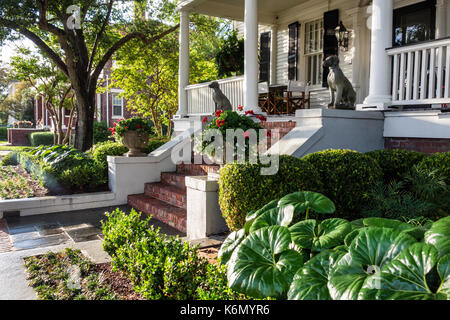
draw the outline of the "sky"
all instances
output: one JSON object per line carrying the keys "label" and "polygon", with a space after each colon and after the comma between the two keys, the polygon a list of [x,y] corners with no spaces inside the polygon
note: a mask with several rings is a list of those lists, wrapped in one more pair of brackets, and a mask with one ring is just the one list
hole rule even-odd
{"label": "sky", "polygon": [[29,49],[31,49],[35,48],[34,44],[29,40],[27,39],[23,39],[25,40],[19,40],[12,42],[8,42],[4,44],[6,45],[0,46],[0,60],[4,65],[8,65],[9,62],[11,57],[14,56],[16,47],[20,46],[24,46]]}

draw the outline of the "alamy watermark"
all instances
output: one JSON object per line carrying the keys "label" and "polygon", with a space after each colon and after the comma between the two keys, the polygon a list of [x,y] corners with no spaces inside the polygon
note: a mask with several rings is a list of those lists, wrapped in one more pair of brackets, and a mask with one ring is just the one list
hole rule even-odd
{"label": "alamy watermark", "polygon": [[[265,129],[256,130],[252,129],[245,131],[241,129],[227,129],[225,133],[217,129],[208,129],[201,131],[201,125],[189,139],[185,139],[183,143],[179,143],[172,149],[171,158],[174,164],[182,163],[187,164],[206,164],[210,165],[215,164],[220,165],[233,163],[242,164],[246,163],[253,164],[261,164],[260,175],[276,175],[279,169],[279,147],[277,143],[277,139],[271,139],[272,145],[269,151],[268,135],[268,131]],[[273,129],[270,131],[273,136],[278,137],[278,129]],[[194,155],[191,151],[194,150]]]}

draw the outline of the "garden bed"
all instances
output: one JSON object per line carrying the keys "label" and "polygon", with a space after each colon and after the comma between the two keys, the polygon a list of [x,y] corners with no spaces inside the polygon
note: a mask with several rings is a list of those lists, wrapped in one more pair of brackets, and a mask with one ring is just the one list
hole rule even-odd
{"label": "garden bed", "polygon": [[41,197],[45,196],[50,195],[49,190],[43,187],[40,182],[32,178],[32,176],[24,170],[22,166],[18,165],[19,166],[0,166],[0,199],[18,199],[36,197]]}
{"label": "garden bed", "polygon": [[[122,272],[112,270],[111,262],[106,263],[94,264],[78,250],[67,249],[57,253],[51,252],[41,255],[25,258],[25,264],[27,271],[27,278],[34,289],[37,293],[39,299],[50,300],[144,300],[142,295],[133,290],[132,283]],[[198,250],[199,256],[205,257],[211,264],[217,264],[217,256],[218,248],[213,247]]]}
{"label": "garden bed", "polygon": [[112,271],[110,263],[94,264],[87,259],[79,250],[66,249],[65,251],[56,253],[50,252],[39,256],[29,257],[25,259],[25,264],[27,271],[27,278],[30,282],[30,285],[36,290],[39,299],[48,300],[142,300],[142,296],[132,289],[131,281],[124,277],[121,272]]}

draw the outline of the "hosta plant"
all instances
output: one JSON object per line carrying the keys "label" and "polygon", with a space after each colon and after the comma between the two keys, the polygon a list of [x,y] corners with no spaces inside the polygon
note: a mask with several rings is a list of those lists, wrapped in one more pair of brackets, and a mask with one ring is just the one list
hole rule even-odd
{"label": "hosta plant", "polygon": [[[431,224],[419,225],[395,220],[379,218],[367,218],[350,222],[343,219],[332,218],[321,221],[308,219],[297,222],[292,218],[297,214],[305,214],[308,208],[316,212],[327,213],[333,207],[325,205],[321,208],[315,205],[328,202],[317,195],[297,194],[286,196],[282,201],[272,201],[259,210],[248,214],[244,228],[229,235],[219,252],[220,262],[228,266],[228,280],[231,289],[256,298],[272,297],[279,299],[324,300],[425,299],[450,299],[450,218],[445,218]],[[322,200],[304,205],[307,197]]]}

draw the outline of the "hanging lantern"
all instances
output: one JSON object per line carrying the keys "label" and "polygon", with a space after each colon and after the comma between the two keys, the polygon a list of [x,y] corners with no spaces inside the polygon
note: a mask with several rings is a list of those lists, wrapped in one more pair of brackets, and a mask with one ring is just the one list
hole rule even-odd
{"label": "hanging lantern", "polygon": [[342,51],[347,51],[349,47],[349,32],[345,26],[343,24],[341,20],[338,26],[335,30],[336,36],[338,40],[339,47],[340,47],[344,50]]}

